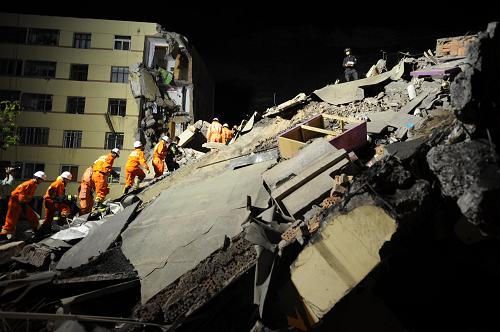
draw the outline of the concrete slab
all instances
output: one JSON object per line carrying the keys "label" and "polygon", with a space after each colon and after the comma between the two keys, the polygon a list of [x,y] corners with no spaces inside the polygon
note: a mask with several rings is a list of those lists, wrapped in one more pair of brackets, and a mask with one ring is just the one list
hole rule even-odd
{"label": "concrete slab", "polygon": [[242,224],[248,219],[250,212],[246,209],[247,195],[251,196],[252,206],[263,208],[268,208],[270,198],[262,183],[262,173],[274,162],[268,161],[233,170],[227,170],[214,176],[207,175],[193,176],[192,180],[174,184],[163,190],[159,196],[147,206],[122,234],[122,251],[132,264],[138,273],[141,281],[141,292],[142,304],[191,269],[217,249],[223,246],[225,237],[234,237],[242,231]]}
{"label": "concrete slab", "polygon": [[384,242],[388,240],[396,230],[396,223],[383,209],[370,205],[358,207],[346,214],[332,217],[328,224],[321,233],[321,239],[308,246],[301,252],[291,268],[291,278],[314,322],[318,321],[341,299],[365,277],[380,261],[378,252]]}
{"label": "concrete slab", "polygon": [[56,267],[56,269],[61,270],[69,268],[75,268],[87,263],[91,258],[96,257],[108,249],[111,244],[115,241],[139,205],[140,201],[139,201],[124,209],[124,210],[107,218],[104,223],[89,230],[89,234],[84,239],[74,246],[63,255]]}

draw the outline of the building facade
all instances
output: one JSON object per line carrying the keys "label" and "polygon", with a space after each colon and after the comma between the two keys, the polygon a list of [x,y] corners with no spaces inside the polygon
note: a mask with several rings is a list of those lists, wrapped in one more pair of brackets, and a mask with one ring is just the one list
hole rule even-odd
{"label": "building facade", "polygon": [[20,100],[21,110],[17,120],[20,140],[18,145],[0,153],[0,160],[4,163],[14,163],[20,167],[18,182],[31,177],[35,170],[44,170],[50,180],[37,188],[36,196],[42,196],[50,183],[63,171],[69,170],[73,175],[73,180],[67,189],[67,194],[76,194],[81,175],[98,157],[117,147],[121,149],[121,155],[114,164],[121,177],[110,182],[110,198],[116,198],[121,194],[124,180],[124,165],[136,138],[141,115],[140,106],[132,95],[129,83],[129,66],[144,62],[145,39],[159,32],[159,26],[154,23],[27,15],[0,13],[0,100]]}

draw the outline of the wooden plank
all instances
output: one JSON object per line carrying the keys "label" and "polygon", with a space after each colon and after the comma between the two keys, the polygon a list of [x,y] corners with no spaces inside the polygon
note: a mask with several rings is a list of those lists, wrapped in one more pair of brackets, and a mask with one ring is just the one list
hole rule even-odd
{"label": "wooden plank", "polygon": [[278,147],[282,158],[290,158],[298,154],[299,149],[305,145],[307,144],[305,143],[291,139],[281,136],[282,137],[278,137]]}
{"label": "wooden plank", "polygon": [[333,131],[331,130],[321,128],[313,127],[306,125],[300,125],[301,129],[303,129],[320,133],[327,135],[331,135],[334,136],[338,135],[342,133],[342,131],[338,130]]}

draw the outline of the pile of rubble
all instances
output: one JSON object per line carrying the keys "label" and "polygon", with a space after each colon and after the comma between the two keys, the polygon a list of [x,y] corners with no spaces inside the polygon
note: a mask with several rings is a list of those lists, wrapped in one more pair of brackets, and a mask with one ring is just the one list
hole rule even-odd
{"label": "pile of rubble", "polygon": [[[497,325],[491,303],[500,293],[499,225],[500,171],[498,160],[499,135],[493,128],[500,115],[497,76],[500,70],[496,55],[500,50],[497,24],[491,24],[477,35],[439,40],[435,54],[428,53],[421,59],[404,59],[392,69],[357,81],[327,86],[308,96],[302,94],[282,105],[254,115],[239,128],[240,136],[231,144],[204,154],[190,149],[183,167],[117,202],[120,210],[92,226],[84,237],[57,233],[36,246],[12,243],[2,249],[1,308],[4,325],[17,330],[33,324],[39,329],[59,329],[91,330],[97,325],[102,329],[129,331],[162,329],[184,331],[214,330],[235,331],[299,330],[304,331],[350,331],[373,330],[398,331],[438,329],[456,330],[493,330]],[[185,147],[203,132],[204,123],[197,123],[180,136]]]}

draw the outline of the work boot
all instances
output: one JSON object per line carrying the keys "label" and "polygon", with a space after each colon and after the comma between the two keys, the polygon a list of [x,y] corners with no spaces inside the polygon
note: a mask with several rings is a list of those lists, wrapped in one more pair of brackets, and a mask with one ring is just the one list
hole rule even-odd
{"label": "work boot", "polygon": [[131,187],[130,186],[126,186],[124,189],[123,194],[128,194],[129,191]]}

